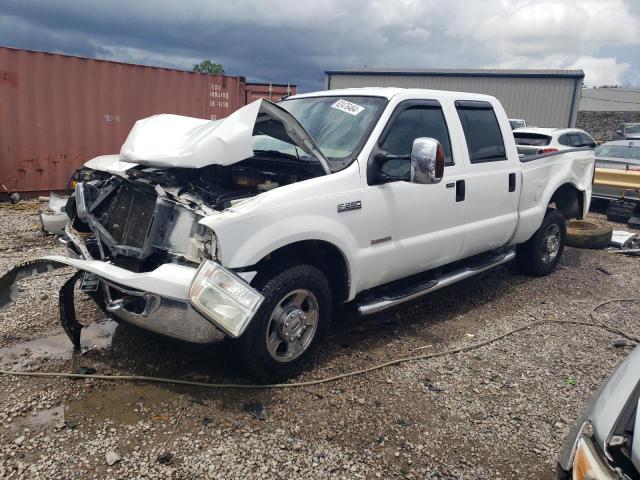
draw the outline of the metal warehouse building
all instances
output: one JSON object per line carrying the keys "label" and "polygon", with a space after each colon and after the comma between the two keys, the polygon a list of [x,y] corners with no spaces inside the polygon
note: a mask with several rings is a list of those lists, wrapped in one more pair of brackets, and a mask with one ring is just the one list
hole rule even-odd
{"label": "metal warehouse building", "polygon": [[399,69],[365,68],[326,71],[328,89],[335,89],[372,86],[386,87],[420,88],[479,93],[495,96],[501,101],[509,117],[526,119],[528,126],[561,127],[571,127],[575,125],[581,93],[584,74],[582,70],[513,70],[491,69]]}

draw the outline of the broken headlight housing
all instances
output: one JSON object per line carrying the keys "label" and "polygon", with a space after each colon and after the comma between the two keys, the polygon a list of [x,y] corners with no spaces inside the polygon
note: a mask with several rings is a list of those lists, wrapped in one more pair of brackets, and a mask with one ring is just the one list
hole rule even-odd
{"label": "broken headlight housing", "polygon": [[192,305],[228,335],[235,338],[239,337],[244,331],[260,306],[264,298],[259,292],[250,286],[243,280],[214,261],[206,260],[200,267],[190,289],[189,298]]}
{"label": "broken headlight housing", "polygon": [[573,466],[573,479],[582,480],[613,480],[620,478],[607,464],[602,454],[599,453],[591,438],[583,435],[578,438]]}

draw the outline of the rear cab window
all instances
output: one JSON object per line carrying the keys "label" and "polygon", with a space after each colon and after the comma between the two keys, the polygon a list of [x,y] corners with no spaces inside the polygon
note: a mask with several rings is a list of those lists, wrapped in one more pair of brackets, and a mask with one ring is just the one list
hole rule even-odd
{"label": "rear cab window", "polygon": [[498,121],[492,106],[489,102],[481,101],[477,101],[457,100],[455,104],[465,136],[471,164],[507,160],[506,151],[502,134]]}
{"label": "rear cab window", "polygon": [[534,133],[514,132],[514,138],[517,145],[532,146],[545,146],[549,145],[551,141],[551,137],[547,135]]}

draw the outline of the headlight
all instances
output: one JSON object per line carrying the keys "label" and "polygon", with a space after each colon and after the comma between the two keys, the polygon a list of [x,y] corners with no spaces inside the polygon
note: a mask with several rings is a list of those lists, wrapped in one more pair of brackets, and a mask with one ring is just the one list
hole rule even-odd
{"label": "headlight", "polygon": [[244,281],[215,262],[207,260],[201,266],[191,286],[189,294],[190,301],[194,307],[229,335],[236,338],[242,335],[249,322],[258,309],[264,298],[259,292],[251,287]]}
{"label": "headlight", "polygon": [[610,468],[597,450],[591,439],[585,436],[581,436],[578,441],[574,458],[573,467],[573,480],[614,480],[618,478]]}

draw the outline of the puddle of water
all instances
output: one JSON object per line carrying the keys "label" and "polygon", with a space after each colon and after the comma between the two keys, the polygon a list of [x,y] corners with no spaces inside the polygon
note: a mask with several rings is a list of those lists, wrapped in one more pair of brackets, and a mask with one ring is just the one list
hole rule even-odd
{"label": "puddle of water", "polygon": [[[163,421],[169,421],[171,417],[163,418],[170,413],[169,407],[166,414],[162,411],[168,403],[175,400],[180,395],[154,385],[125,383],[110,390],[95,392],[80,400],[73,400],[69,402],[66,414],[70,420],[82,422],[86,419],[99,420],[110,420],[122,424],[132,425],[142,420]],[[156,415],[159,409],[164,415]]]}
{"label": "puddle of water", "polygon": [[55,407],[49,409],[41,410],[25,418],[24,423],[31,427],[44,426],[53,423],[59,423],[64,421],[64,408],[61,404],[61,406]]}
{"label": "puddle of water", "polygon": [[27,429],[39,430],[44,428],[53,427],[59,428],[58,426],[62,424],[65,420],[65,407],[62,405],[47,409],[39,410],[24,417],[22,417],[9,424],[8,428],[13,432],[18,432]]}
{"label": "puddle of water", "polygon": [[[65,360],[71,358],[73,351],[73,345],[65,333],[54,335],[33,340],[8,347],[0,348],[0,367],[5,368],[22,369],[40,359],[58,359]],[[116,322],[110,320],[104,322],[94,323],[82,329],[81,340],[83,350],[93,348],[101,349],[108,348],[111,344],[113,335],[117,326]]]}

